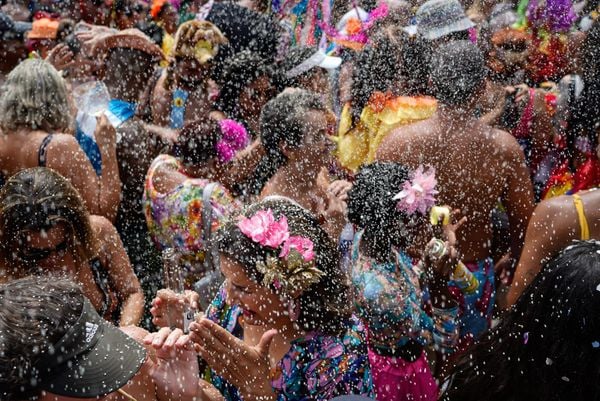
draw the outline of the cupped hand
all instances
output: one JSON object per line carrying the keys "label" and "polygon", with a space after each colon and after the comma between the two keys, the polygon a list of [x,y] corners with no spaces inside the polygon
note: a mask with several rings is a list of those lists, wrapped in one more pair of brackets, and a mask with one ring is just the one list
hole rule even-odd
{"label": "cupped hand", "polygon": [[179,329],[171,330],[167,328],[162,328],[157,332],[148,334],[143,341],[145,345],[152,348],[155,352],[156,360],[150,371],[151,376],[155,384],[158,398],[164,400],[188,400],[201,399],[202,389],[199,383],[199,370],[197,356],[190,338]]}
{"label": "cupped hand", "polygon": [[229,382],[238,388],[244,399],[259,399],[264,400],[275,399],[274,393],[269,380],[270,367],[269,356],[269,348],[272,341],[277,332],[276,330],[269,330],[265,332],[256,346],[249,346],[213,322],[207,319],[202,319],[198,322],[193,322],[190,326],[190,338],[195,344],[196,350],[209,366]]}
{"label": "cupped hand", "polygon": [[150,312],[153,318],[152,323],[158,327],[176,327],[182,329],[184,323],[183,318],[186,306],[193,311],[199,311],[199,295],[194,291],[187,290],[182,294],[178,294],[169,289],[162,289],[157,292],[156,296],[152,302],[152,306]]}
{"label": "cupped hand", "polygon": [[54,66],[58,70],[66,70],[74,65],[74,55],[73,53],[66,44],[61,43],[54,47],[48,54],[46,58],[46,61]]}

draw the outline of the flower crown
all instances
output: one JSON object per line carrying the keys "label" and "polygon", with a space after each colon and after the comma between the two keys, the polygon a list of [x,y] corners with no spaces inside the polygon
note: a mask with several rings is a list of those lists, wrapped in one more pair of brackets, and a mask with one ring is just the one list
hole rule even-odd
{"label": "flower crown", "polygon": [[410,215],[418,211],[420,214],[425,215],[429,209],[435,205],[436,200],[435,195],[439,194],[435,188],[437,184],[435,176],[435,170],[432,166],[425,172],[423,166],[419,166],[411,175],[411,179],[404,182],[401,191],[392,198],[398,201],[396,208]]}
{"label": "flower crown", "polygon": [[262,284],[266,286],[272,285],[279,291],[286,294],[290,294],[299,289],[303,291],[320,280],[324,273],[315,266],[314,258],[313,243],[309,238],[301,236],[290,236],[287,219],[284,215],[276,222],[271,209],[256,212],[251,218],[243,218],[238,222],[237,226],[243,234],[254,242],[266,247],[280,250],[278,257],[268,256],[265,262],[261,261],[256,264],[257,269],[263,276]]}
{"label": "flower crown", "polygon": [[218,158],[221,163],[227,163],[231,161],[239,151],[245,148],[248,143],[248,133],[244,126],[234,120],[228,119],[220,120],[220,125],[222,136],[216,145],[216,150]]}

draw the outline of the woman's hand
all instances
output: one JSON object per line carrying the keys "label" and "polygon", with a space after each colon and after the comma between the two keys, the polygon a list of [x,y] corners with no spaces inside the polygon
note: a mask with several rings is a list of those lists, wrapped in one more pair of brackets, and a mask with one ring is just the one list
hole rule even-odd
{"label": "woman's hand", "polygon": [[[450,214],[449,218],[450,222],[442,227],[442,240],[432,239],[426,247],[424,254],[424,261],[426,268],[435,280],[438,279],[447,280],[458,260],[459,256],[457,248],[457,240],[456,233],[467,220],[464,216],[459,219],[461,212],[459,209],[454,209]],[[434,247],[443,247],[444,250],[440,256],[435,256]]]}
{"label": "woman's hand", "polygon": [[346,180],[336,180],[331,183],[326,191],[331,194],[341,201],[346,202],[348,198],[348,193],[352,187],[352,183]]}
{"label": "woman's hand", "polygon": [[157,399],[162,400],[187,400],[208,399],[202,396],[204,392],[199,382],[199,370],[197,357],[189,337],[183,334],[180,329],[171,330],[167,328],[162,328],[157,332],[149,334],[143,340],[145,345],[154,349],[157,360],[151,370],[151,375],[156,387]]}
{"label": "woman's hand", "polygon": [[269,380],[270,367],[269,356],[269,347],[277,331],[272,329],[265,332],[257,345],[253,347],[246,344],[213,322],[207,319],[203,319],[190,325],[190,332],[189,336],[195,344],[196,350],[200,355],[210,366],[214,370],[239,390],[244,400],[275,400],[275,395]]}
{"label": "woman's hand", "polygon": [[74,55],[66,44],[58,44],[47,54],[46,61],[53,65],[57,70],[66,70],[74,65]]}
{"label": "woman's hand", "polygon": [[185,312],[186,306],[193,311],[198,311],[199,303],[199,295],[194,291],[187,290],[182,294],[178,294],[169,289],[162,289],[157,292],[156,296],[152,302],[152,306],[150,312],[153,318],[152,323],[158,327],[176,327],[183,330],[183,317]]}

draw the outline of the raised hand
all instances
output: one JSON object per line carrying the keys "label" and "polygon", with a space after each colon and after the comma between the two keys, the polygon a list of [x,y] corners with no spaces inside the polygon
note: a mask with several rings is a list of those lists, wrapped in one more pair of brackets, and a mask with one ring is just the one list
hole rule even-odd
{"label": "raised hand", "polygon": [[156,393],[159,400],[202,400],[203,389],[199,382],[199,370],[197,357],[189,337],[183,334],[180,329],[171,330],[167,328],[162,328],[158,332],[149,334],[143,340],[144,344],[155,349],[156,361],[151,369],[151,375],[156,387]]}
{"label": "raised hand", "polygon": [[263,335],[257,346],[250,346],[235,337],[224,329],[208,319],[203,319],[190,325],[190,332],[189,336],[195,344],[196,350],[200,355],[210,366],[214,370],[229,382],[238,388],[244,400],[275,400],[275,395],[269,380],[270,367],[269,356],[269,347],[277,331],[268,329]]}
{"label": "raised hand", "polygon": [[183,329],[183,317],[186,306],[193,311],[199,311],[199,295],[194,291],[187,290],[182,294],[178,294],[169,289],[162,289],[157,292],[156,296],[152,302],[152,306],[150,312],[153,318],[152,323],[158,327],[175,327]]}

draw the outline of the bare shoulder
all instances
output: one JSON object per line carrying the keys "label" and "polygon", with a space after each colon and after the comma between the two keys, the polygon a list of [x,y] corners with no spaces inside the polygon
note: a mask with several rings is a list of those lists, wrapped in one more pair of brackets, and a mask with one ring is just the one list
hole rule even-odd
{"label": "bare shoulder", "polygon": [[533,230],[539,232],[543,231],[549,233],[551,238],[555,236],[564,230],[571,230],[573,223],[577,221],[576,211],[573,205],[571,196],[565,195],[544,200],[537,205],[533,211],[529,226]]}
{"label": "bare shoulder", "polygon": [[396,160],[402,153],[406,147],[413,139],[413,137],[424,131],[425,127],[421,121],[416,123],[399,127],[391,131],[383,140],[379,146],[376,153],[376,159],[382,161]]}
{"label": "bare shoulder", "polygon": [[116,233],[116,230],[113,224],[106,218],[102,216],[96,215],[90,215],[90,223],[94,232],[100,235],[106,236],[107,235],[112,235]]}
{"label": "bare shoulder", "polygon": [[491,143],[506,160],[525,160],[524,154],[517,140],[509,133],[503,130],[489,127],[487,137],[491,142]]}

